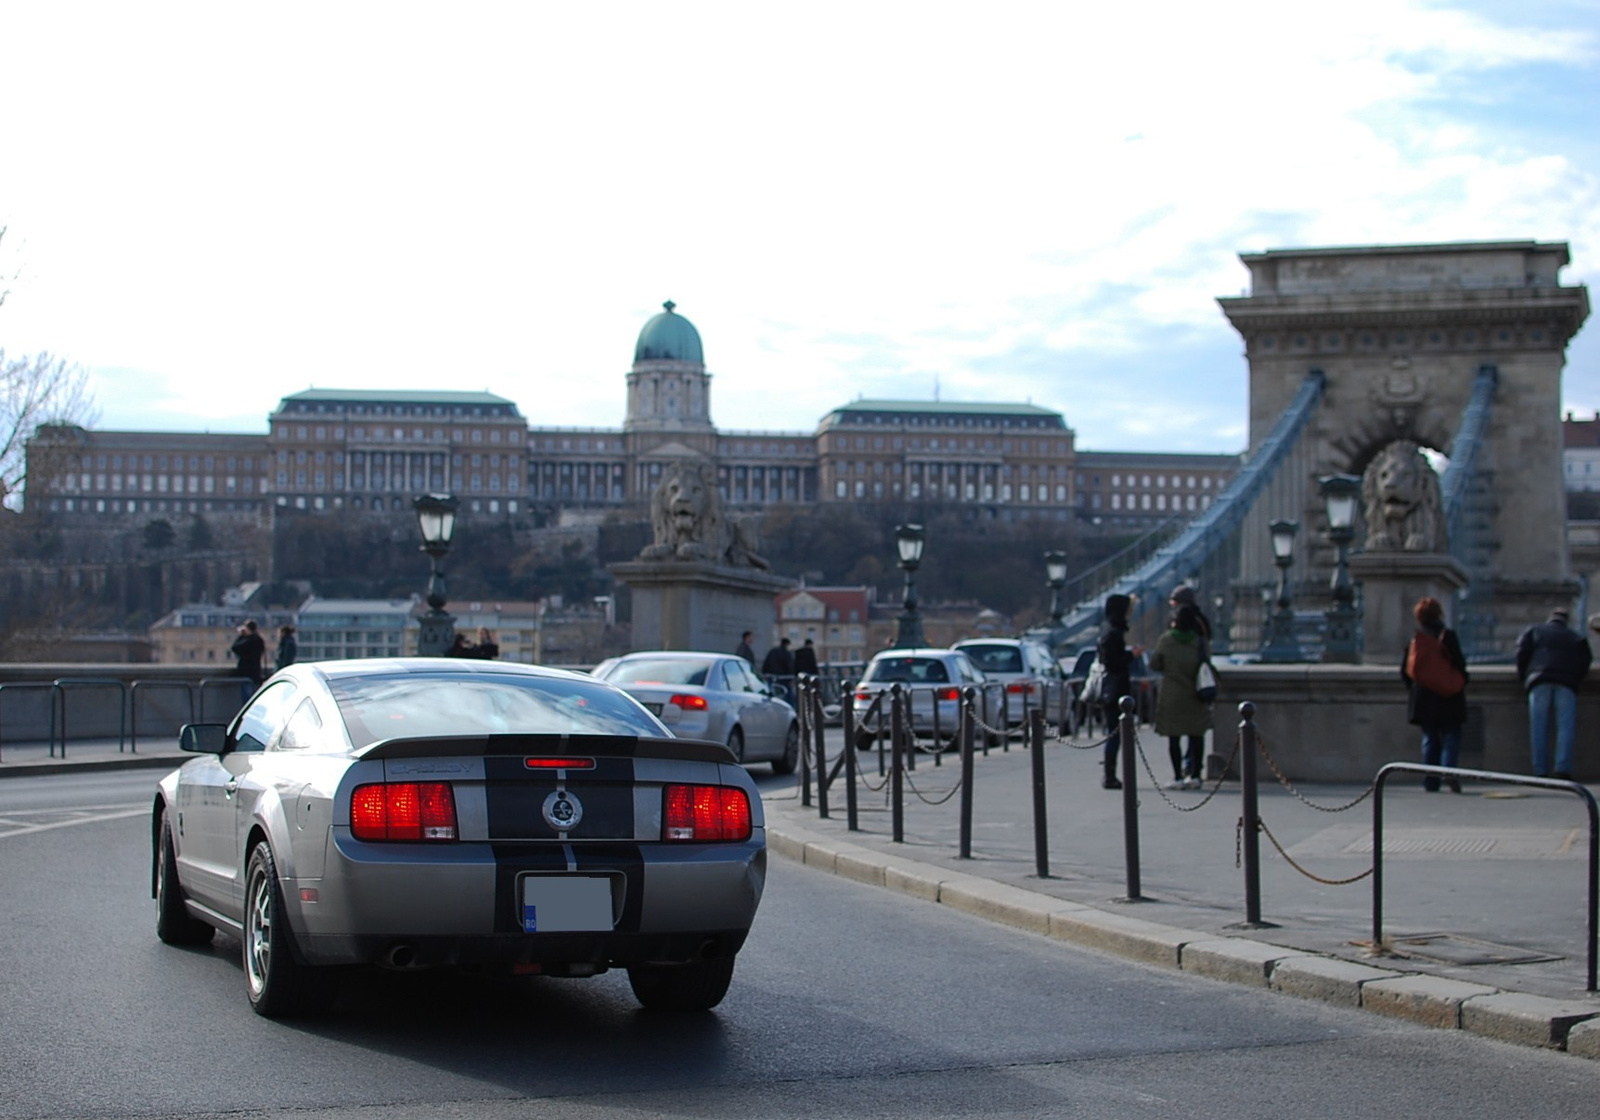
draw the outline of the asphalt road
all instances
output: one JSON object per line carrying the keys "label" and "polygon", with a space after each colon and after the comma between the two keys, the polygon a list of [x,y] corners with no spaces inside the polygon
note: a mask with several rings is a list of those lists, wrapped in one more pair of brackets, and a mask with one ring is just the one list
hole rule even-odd
{"label": "asphalt road", "polygon": [[354,982],[328,1018],[308,1025],[268,1022],[247,1009],[235,942],[221,938],[207,950],[174,950],[156,942],[149,894],[147,804],[152,774],[7,780],[0,792],[0,1118],[254,1116],[385,1118],[680,1115],[746,1117],[1196,1117],[1593,1116],[1600,1097],[1600,1064],[1132,965],[773,859],[767,896],[727,999],[717,1013],[686,1017],[641,1013],[621,973],[584,981],[371,975]]}

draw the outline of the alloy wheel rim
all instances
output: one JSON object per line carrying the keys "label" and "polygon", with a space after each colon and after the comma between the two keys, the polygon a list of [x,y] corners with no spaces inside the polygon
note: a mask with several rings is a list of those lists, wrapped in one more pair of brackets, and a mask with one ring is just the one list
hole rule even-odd
{"label": "alloy wheel rim", "polygon": [[247,933],[247,965],[252,993],[259,993],[264,988],[270,965],[271,939],[270,880],[258,870],[250,881],[250,899],[249,922]]}

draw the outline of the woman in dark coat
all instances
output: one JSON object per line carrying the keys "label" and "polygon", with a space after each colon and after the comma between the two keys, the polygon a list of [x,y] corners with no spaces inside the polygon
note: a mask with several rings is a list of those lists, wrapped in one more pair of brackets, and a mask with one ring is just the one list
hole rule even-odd
{"label": "woman in dark coat", "polygon": [[1104,611],[1106,621],[1097,643],[1097,655],[1104,668],[1104,678],[1101,693],[1104,717],[1109,733],[1104,750],[1104,774],[1103,787],[1107,789],[1122,789],[1123,785],[1116,773],[1119,745],[1120,697],[1132,694],[1131,665],[1139,649],[1130,649],[1125,641],[1129,626],[1128,614],[1133,601],[1128,595],[1112,594],[1106,600]]}
{"label": "woman in dark coat", "polygon": [[[1159,638],[1149,660],[1150,669],[1162,673],[1155,719],[1155,732],[1168,738],[1169,754],[1175,776],[1172,788],[1199,788],[1205,736],[1212,726],[1211,705],[1197,696],[1195,686],[1197,671],[1209,655],[1197,609],[1186,605],[1179,607],[1171,628]],[[1187,737],[1187,757],[1180,751],[1180,740]]]}
{"label": "woman in dark coat", "polygon": [[[1462,727],[1466,718],[1465,686],[1468,670],[1456,633],[1445,626],[1442,606],[1436,598],[1427,597],[1418,601],[1414,610],[1419,632],[1408,645],[1401,661],[1400,675],[1409,690],[1408,721],[1422,729],[1422,760],[1425,765],[1455,767],[1458,761]],[[1412,650],[1421,641],[1441,642],[1444,657],[1460,676],[1460,687],[1447,696],[1425,686],[1412,677]],[[1424,777],[1424,789],[1431,792],[1440,789],[1440,779],[1432,774]],[[1445,782],[1453,792],[1461,793],[1460,781],[1451,777]]]}

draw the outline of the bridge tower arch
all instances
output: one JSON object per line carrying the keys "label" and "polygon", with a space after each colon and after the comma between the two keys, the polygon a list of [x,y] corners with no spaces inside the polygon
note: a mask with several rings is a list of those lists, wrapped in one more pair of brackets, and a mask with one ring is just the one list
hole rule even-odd
{"label": "bridge tower arch", "polygon": [[[1241,536],[1240,584],[1260,585],[1274,577],[1266,525],[1280,516],[1300,523],[1299,605],[1309,608],[1324,601],[1335,554],[1327,541],[1318,478],[1332,473],[1360,474],[1383,448],[1403,439],[1442,453],[1469,475],[1454,481],[1451,516],[1449,549],[1469,578],[1460,606],[1470,617],[1478,657],[1505,653],[1525,625],[1543,619],[1551,606],[1576,601],[1581,589],[1569,570],[1562,461],[1561,382],[1566,346],[1589,315],[1587,287],[1561,285],[1558,272],[1571,261],[1566,243],[1510,241],[1264,251],[1240,255],[1250,274],[1249,294],[1218,301],[1244,343],[1249,369],[1249,445],[1253,455],[1315,369],[1324,375],[1322,398],[1306,427],[1286,485],[1290,510],[1253,507]],[[1369,661],[1399,656],[1396,649],[1368,650]]]}

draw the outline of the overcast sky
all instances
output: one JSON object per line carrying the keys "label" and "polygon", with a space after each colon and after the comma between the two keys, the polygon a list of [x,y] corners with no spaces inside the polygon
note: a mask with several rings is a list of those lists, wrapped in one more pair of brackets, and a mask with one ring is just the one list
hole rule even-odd
{"label": "overcast sky", "polygon": [[[11,293],[0,313],[0,348],[63,354],[89,370],[102,428],[261,431],[281,396],[308,388],[486,389],[514,400],[533,424],[621,425],[626,374],[639,328],[669,297],[700,330],[713,380],[712,417],[723,429],[811,430],[825,412],[856,397],[1031,402],[1062,411],[1083,449],[1241,451],[1245,445],[1247,376],[1239,339],[1214,302],[1248,285],[1238,254],[1282,247],[1529,238],[1571,244],[1566,284],[1594,283],[1600,242],[1600,1],[1256,3],[813,3],[89,4],[0,1],[0,259]],[[1600,327],[1591,322],[1568,351],[1566,408],[1600,409]]]}

